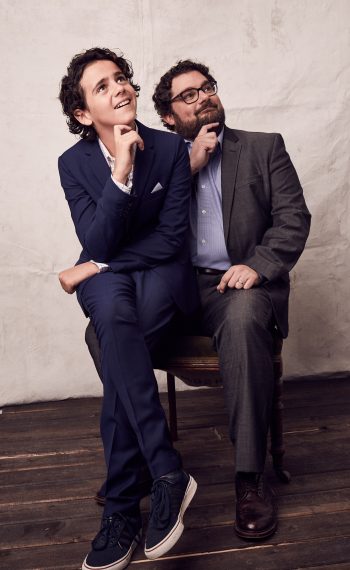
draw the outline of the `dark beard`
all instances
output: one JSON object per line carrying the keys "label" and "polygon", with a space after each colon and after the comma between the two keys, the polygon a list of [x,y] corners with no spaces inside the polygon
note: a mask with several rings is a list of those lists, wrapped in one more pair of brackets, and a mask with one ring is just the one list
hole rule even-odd
{"label": "dark beard", "polygon": [[[219,122],[218,126],[211,129],[218,135],[221,131],[225,122],[225,113],[222,105],[213,105],[210,101],[198,111],[195,118],[191,121],[182,121],[176,113],[173,113],[175,131],[185,139],[193,141],[197,136],[202,126],[210,123]],[[203,114],[200,112],[207,108],[211,110]]]}

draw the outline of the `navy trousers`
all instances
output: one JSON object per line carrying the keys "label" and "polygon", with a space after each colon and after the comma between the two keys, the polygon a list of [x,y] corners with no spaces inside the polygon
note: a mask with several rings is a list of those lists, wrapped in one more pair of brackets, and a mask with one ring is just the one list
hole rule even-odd
{"label": "navy trousers", "polygon": [[77,292],[79,302],[92,320],[100,345],[103,382],[103,402],[101,414],[101,431],[107,468],[105,516],[117,512],[132,512],[138,509],[139,498],[136,491],[140,467],[145,461],[153,478],[159,477],[171,471],[181,468],[181,459],[172,444],[164,411],[160,403],[158,389],[152,366],[150,354],[164,335],[177,309],[165,284],[155,269],[127,274],[108,272],[96,275],[80,284]]}

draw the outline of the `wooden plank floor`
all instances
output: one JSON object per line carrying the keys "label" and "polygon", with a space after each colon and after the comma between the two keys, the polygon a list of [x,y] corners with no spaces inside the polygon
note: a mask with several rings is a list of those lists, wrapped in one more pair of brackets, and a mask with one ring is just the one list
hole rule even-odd
{"label": "wooden plank floor", "polygon": [[[350,569],[350,377],[346,379],[323,379],[286,382],[284,391],[285,413],[286,465],[294,477],[288,486],[277,482],[269,465],[267,471],[279,497],[279,527],[275,537],[260,543],[244,542],[236,537],[233,530],[234,500],[232,448],[227,436],[227,423],[221,388],[178,393],[180,439],[177,446],[182,454],[186,468],[195,476],[199,485],[198,492],[185,518],[186,528],[184,535],[169,555],[156,561],[146,561],[141,546],[136,552],[130,567],[136,570],[236,570]],[[98,423],[100,399],[80,399],[5,408],[0,416],[0,486],[0,569],[5,570],[73,570],[81,568],[81,563],[98,528],[101,510],[92,499],[103,478],[104,470]],[[145,498],[143,505],[146,523],[148,502]]]}

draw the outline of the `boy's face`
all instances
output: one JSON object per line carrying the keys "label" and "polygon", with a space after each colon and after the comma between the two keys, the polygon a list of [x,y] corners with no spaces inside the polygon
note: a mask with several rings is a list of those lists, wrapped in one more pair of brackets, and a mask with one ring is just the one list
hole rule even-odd
{"label": "boy's face", "polygon": [[133,128],[136,115],[137,104],[135,91],[118,66],[113,62],[109,60],[99,60],[89,64],[85,69],[81,78],[80,84],[84,92],[86,107],[84,110],[79,109],[75,111],[75,116],[78,121],[85,125],[93,125],[100,137],[108,131],[113,131],[114,125],[127,125]]}

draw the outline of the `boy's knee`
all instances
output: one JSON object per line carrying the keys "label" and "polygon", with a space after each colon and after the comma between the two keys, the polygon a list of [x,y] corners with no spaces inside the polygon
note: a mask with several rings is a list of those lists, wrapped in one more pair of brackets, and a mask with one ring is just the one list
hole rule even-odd
{"label": "boy's knee", "polygon": [[104,329],[112,328],[116,326],[120,326],[124,324],[133,324],[137,321],[135,309],[126,302],[122,302],[103,300],[96,309],[94,313],[93,319],[96,329],[101,327]]}

